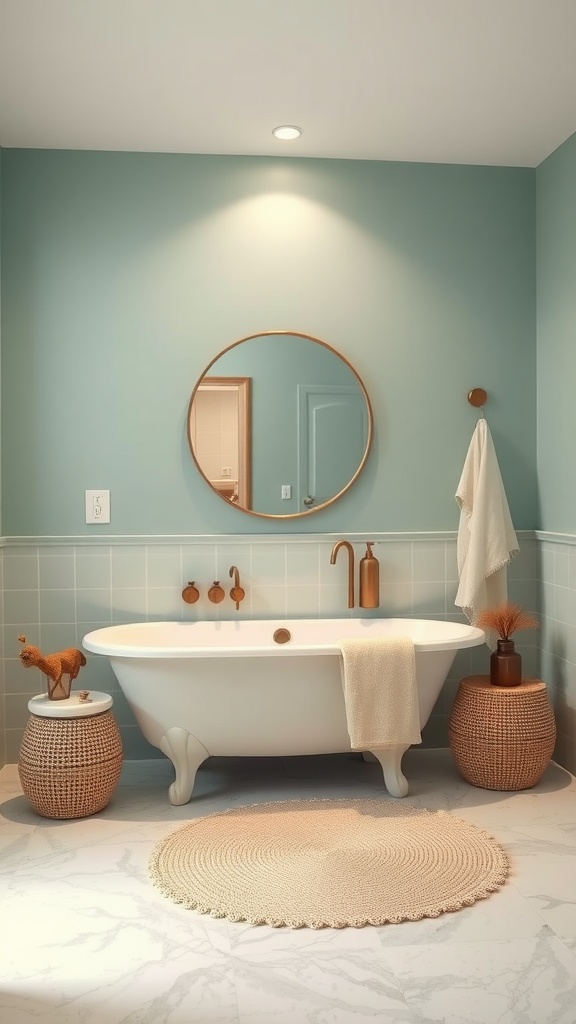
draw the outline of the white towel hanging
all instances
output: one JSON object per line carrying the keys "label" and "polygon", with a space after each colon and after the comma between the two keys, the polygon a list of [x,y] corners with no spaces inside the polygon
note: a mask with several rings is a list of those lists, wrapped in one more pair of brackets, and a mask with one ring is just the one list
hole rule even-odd
{"label": "white towel hanging", "polygon": [[[507,565],[520,550],[513,526],[492,438],[484,416],[478,420],[468,451],[455,498],[461,510],[457,546],[459,585],[455,601],[472,624],[481,610],[507,601]],[[488,637],[489,646],[495,646],[495,639]]]}

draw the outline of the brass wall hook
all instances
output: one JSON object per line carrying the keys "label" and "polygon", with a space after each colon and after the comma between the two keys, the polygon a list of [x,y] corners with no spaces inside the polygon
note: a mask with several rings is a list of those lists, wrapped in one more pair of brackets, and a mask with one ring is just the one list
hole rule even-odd
{"label": "brass wall hook", "polygon": [[474,388],[469,391],[467,398],[469,402],[472,406],[481,410],[481,415],[484,416],[483,406],[484,406],[488,398],[486,390],[482,388]]}

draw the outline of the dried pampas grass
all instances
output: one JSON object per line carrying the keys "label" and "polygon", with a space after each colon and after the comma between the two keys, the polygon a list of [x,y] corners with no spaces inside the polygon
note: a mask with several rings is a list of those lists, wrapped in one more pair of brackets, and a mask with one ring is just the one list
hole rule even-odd
{"label": "dried pampas grass", "polygon": [[524,610],[520,605],[507,602],[499,606],[490,609],[486,609],[479,613],[474,624],[484,630],[491,630],[497,632],[501,639],[508,640],[516,631],[537,628],[539,624],[535,616]]}

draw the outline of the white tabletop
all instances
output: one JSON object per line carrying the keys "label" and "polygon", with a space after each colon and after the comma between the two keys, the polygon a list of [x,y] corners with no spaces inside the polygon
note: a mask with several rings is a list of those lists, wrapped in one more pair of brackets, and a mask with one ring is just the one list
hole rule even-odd
{"label": "white tabletop", "polygon": [[29,711],[36,716],[50,718],[67,718],[71,719],[90,716],[104,712],[112,706],[113,700],[111,696],[105,693],[97,691],[89,691],[90,700],[80,701],[79,697],[80,691],[71,692],[70,697],[62,700],[50,700],[46,694],[35,695],[29,702],[28,707]]}

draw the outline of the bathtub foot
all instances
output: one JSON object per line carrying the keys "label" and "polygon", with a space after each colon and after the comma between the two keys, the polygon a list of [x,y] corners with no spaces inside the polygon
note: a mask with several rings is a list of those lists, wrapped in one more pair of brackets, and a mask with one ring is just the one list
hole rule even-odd
{"label": "bathtub foot", "polygon": [[165,733],[159,744],[160,748],[172,762],[175,770],[175,780],[169,788],[169,797],[172,805],[183,805],[190,800],[194,785],[197,770],[201,763],[210,755],[197,738],[180,727],[172,727]]}
{"label": "bathtub foot", "polygon": [[397,746],[399,747],[381,748],[368,752],[374,755],[375,759],[379,762],[382,768],[386,787],[391,796],[399,798],[405,797],[408,793],[409,787],[408,781],[401,771],[401,765],[402,757],[409,746]]}

